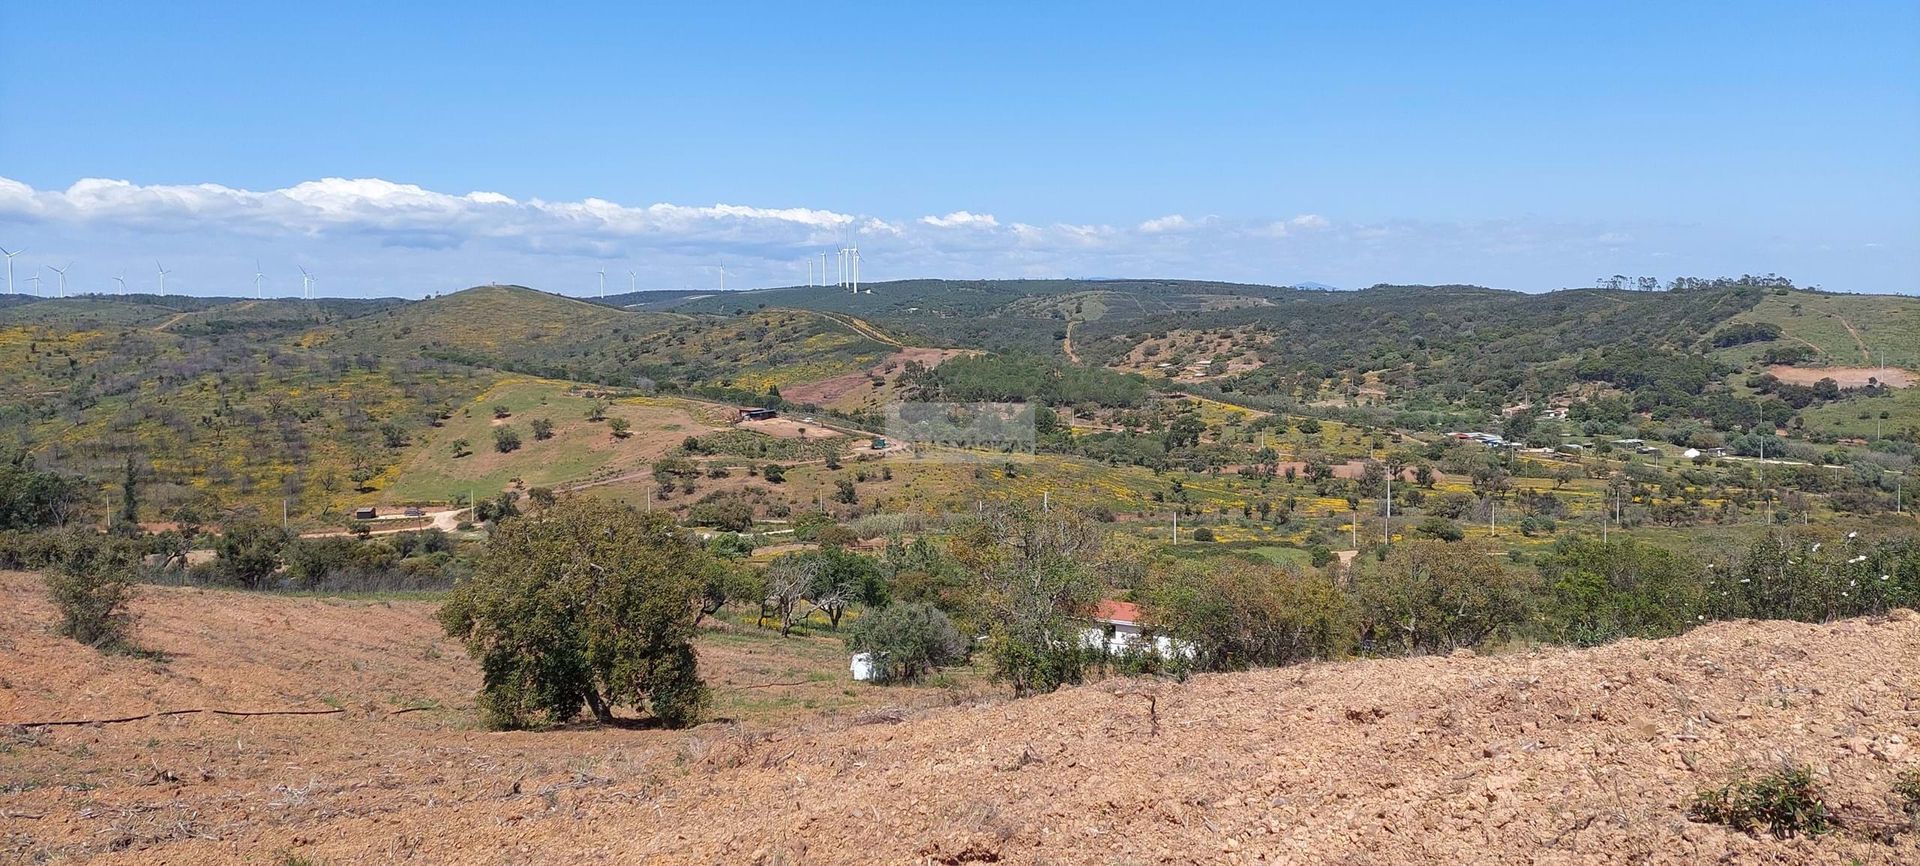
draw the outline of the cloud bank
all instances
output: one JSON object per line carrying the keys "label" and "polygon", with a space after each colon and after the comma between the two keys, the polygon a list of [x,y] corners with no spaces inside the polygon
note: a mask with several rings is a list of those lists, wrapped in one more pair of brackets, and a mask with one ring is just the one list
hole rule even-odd
{"label": "cloud bank", "polygon": [[[169,289],[215,294],[249,294],[254,260],[271,274],[305,266],[322,274],[323,290],[331,294],[416,296],[491,281],[517,282],[579,295],[598,291],[597,270],[609,271],[609,289],[711,287],[724,266],[730,286],[789,285],[820,277],[819,255],[849,242],[860,245],[867,279],[1096,276],[1177,277],[1284,283],[1309,280],[1353,287],[1382,281],[1469,282],[1538,290],[1591,281],[1591,275],[1794,271],[1750,250],[1781,251],[1775,239],[1716,238],[1698,227],[1503,220],[1468,222],[1336,220],[1316,213],[1247,218],[1172,213],[1114,225],[1007,220],[973,208],[916,216],[857,214],[819,208],[738,205],[622,204],[599,198],[570,201],[524,200],[485,190],[456,194],[375,178],[324,178],[264,192],[212,184],[144,185],[125,180],[87,178],[55,191],[0,177],[0,245],[31,252],[16,262],[16,272],[75,261],[74,291],[107,291],[119,273],[138,289],[160,258],[169,259]],[[1913,245],[1865,248],[1865,254],[1899,263],[1914,258]]]}

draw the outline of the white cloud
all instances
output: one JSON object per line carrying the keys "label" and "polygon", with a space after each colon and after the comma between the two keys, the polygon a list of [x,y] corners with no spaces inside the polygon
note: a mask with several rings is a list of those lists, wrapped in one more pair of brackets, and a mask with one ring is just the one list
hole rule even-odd
{"label": "white cloud", "polygon": [[1140,231],[1151,234],[1178,231],[1189,228],[1194,224],[1181,214],[1172,214],[1161,217],[1144,221],[1138,227]]}
{"label": "white cloud", "polygon": [[[329,292],[416,295],[500,279],[574,294],[590,291],[598,268],[638,270],[642,288],[708,288],[723,265],[733,286],[799,284],[848,230],[858,236],[868,280],[920,277],[1143,275],[1280,283],[1312,280],[1349,287],[1377,282],[1473,282],[1531,289],[1589,282],[1591,273],[1723,274],[1772,270],[1813,280],[1824,275],[1796,268],[1771,241],[1713,235],[1696,226],[1551,222],[1540,220],[1344,222],[1312,213],[1262,219],[1170,214],[1120,225],[1017,221],[969,211],[900,219],[814,208],[737,205],[624,204],[596,197],[567,202],[516,198],[489,190],[456,194],[380,179],[325,178],[258,192],[215,184],[149,185],[91,177],[51,191],[0,176],[0,244],[32,251],[15,263],[19,281],[44,265],[78,261],[72,281],[76,291],[111,291],[113,274],[125,274],[136,289],[153,289],[153,259],[168,261],[168,289],[200,293],[250,293],[253,261],[260,258],[274,288],[297,292],[297,263],[322,272]],[[1920,273],[1920,258],[1911,244],[1897,244],[1869,256],[1829,254],[1825,272],[1871,259],[1874,274]],[[1659,261],[1642,238],[1694,251]],[[1848,288],[1911,290],[1913,286],[1882,281]]]}
{"label": "white cloud", "polygon": [[944,216],[925,216],[920,219],[921,223],[935,227],[946,228],[964,227],[975,228],[994,228],[999,226],[998,220],[992,214],[976,214],[964,210],[952,212]]}

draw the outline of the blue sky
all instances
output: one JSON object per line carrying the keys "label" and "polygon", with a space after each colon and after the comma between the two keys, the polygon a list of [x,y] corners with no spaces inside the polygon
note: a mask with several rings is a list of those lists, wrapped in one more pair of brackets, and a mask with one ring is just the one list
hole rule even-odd
{"label": "blue sky", "polygon": [[170,258],[168,287],[206,293],[248,293],[256,257],[280,290],[297,289],[297,263],[316,269],[327,293],[417,295],[497,279],[584,294],[601,267],[618,286],[708,287],[726,266],[732,286],[801,282],[806,258],[849,234],[861,245],[869,279],[921,276],[1170,276],[1278,282],[1471,282],[1530,290],[1586,284],[1602,274],[1709,275],[1772,271],[1844,291],[1920,291],[1920,3],[996,4],[117,4],[72,2],[0,6],[0,247],[26,247],[16,273],[73,260],[75,289],[106,289],[115,273],[152,283],[152,258]]}

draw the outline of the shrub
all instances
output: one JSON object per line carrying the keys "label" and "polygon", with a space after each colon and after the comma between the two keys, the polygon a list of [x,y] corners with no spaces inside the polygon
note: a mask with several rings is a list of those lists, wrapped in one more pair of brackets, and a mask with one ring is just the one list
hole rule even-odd
{"label": "shrub", "polygon": [[496,450],[501,453],[509,453],[521,447],[522,442],[517,432],[511,426],[501,426],[494,429],[494,442]]}
{"label": "shrub", "polygon": [[1788,838],[1799,834],[1818,835],[1831,829],[1830,814],[1810,770],[1798,765],[1786,765],[1777,770],[1754,779],[1737,778],[1725,786],[1697,792],[1688,812],[1694,820],[1725,825],[1744,832],[1753,832],[1763,828],[1775,838]]}
{"label": "shrub", "polygon": [[1414,533],[1420,537],[1450,542],[1457,542],[1463,540],[1465,536],[1462,528],[1449,519],[1437,516],[1429,516],[1416,526]]}
{"label": "shrub", "polygon": [[961,530],[953,542],[956,557],[971,575],[970,587],[975,621],[987,624],[986,652],[991,660],[993,679],[1010,683],[1017,697],[1050,691],[1083,679],[1088,658],[1080,643],[1081,622],[1105,591],[1104,538],[1091,522],[1064,509],[1040,514],[1019,507],[986,512]]}
{"label": "shrub", "polygon": [[261,589],[266,587],[281,564],[281,554],[288,541],[287,533],[278,527],[257,523],[247,523],[228,527],[215,543],[216,556],[215,563],[219,574],[231,582],[248,589]]}
{"label": "shrub", "polygon": [[1920,768],[1910,768],[1897,775],[1892,788],[1892,792],[1902,811],[1914,825],[1916,829],[1920,829]]}
{"label": "shrub", "polygon": [[458,584],[439,614],[448,635],[461,639],[484,673],[479,704],[489,725],[504,728],[539,728],[572,720],[586,704],[601,721],[610,721],[615,706],[647,704],[656,718],[671,728],[697,722],[709,696],[698,676],[693,645],[698,603],[713,571],[726,567],[675,526],[671,517],[583,497],[560,500],[553,508],[498,524],[476,575]]}
{"label": "shrub", "polygon": [[1195,529],[1192,534],[1193,541],[1198,542],[1212,542],[1216,540],[1215,534],[1211,528],[1202,526]]}
{"label": "shrub", "polygon": [[1663,549],[1621,536],[1605,541],[1588,536],[1561,540],[1537,563],[1545,588],[1543,627],[1546,639],[1590,647],[1625,637],[1655,638],[1676,635],[1693,624],[1705,601],[1705,582],[1698,569],[1688,560]]}
{"label": "shrub", "polygon": [[1229,563],[1189,564],[1164,576],[1148,591],[1146,611],[1153,629],[1192,648],[1194,666],[1204,670],[1238,670],[1260,665],[1278,665],[1338,657],[1352,649],[1355,630],[1355,612],[1351,601],[1328,576],[1235,561]]}
{"label": "shrub", "polygon": [[50,597],[61,615],[58,632],[88,646],[105,651],[124,650],[131,625],[131,616],[127,609],[133,590],[132,584],[139,561],[138,551],[126,542],[76,538],[61,563],[43,577]]}
{"label": "shrub", "polygon": [[535,440],[544,441],[552,438],[554,432],[552,420],[545,418],[535,418],[530,423],[530,427]]}
{"label": "shrub", "polygon": [[785,479],[785,468],[779,464],[770,463],[765,465],[761,472],[762,476],[770,483],[783,483]]}
{"label": "shrub", "polygon": [[1485,544],[1413,540],[1394,547],[1385,560],[1376,564],[1366,560],[1354,578],[1354,589],[1361,607],[1364,629],[1381,642],[1397,645],[1404,653],[1441,652],[1474,645],[1518,626],[1525,618],[1526,587],[1520,574],[1506,570]]}
{"label": "shrub", "polygon": [[912,682],[940,667],[959,662],[965,658],[966,643],[946,614],[932,605],[924,602],[912,602],[892,605],[864,616],[854,624],[846,639],[848,647],[856,652],[869,653],[873,660],[874,679],[878,682]]}

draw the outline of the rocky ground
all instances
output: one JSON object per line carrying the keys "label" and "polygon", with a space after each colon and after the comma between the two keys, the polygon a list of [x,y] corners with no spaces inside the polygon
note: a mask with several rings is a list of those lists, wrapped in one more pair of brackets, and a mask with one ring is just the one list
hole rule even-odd
{"label": "rocky ground", "polygon": [[[0,580],[0,862],[211,863],[1309,863],[1920,863],[1920,833],[1883,838],[1898,817],[1888,791],[1897,771],[1920,765],[1920,622],[1912,613],[1823,625],[1745,622],[1714,624],[1673,640],[1623,642],[1594,650],[1349,662],[1199,678],[1183,684],[1117,679],[1024,701],[953,697],[953,692],[875,690],[810,718],[754,716],[680,732],[590,727],[538,734],[482,732],[465,709],[476,680],[471,664],[436,632],[429,602],[364,603],[144,588],[142,634],[167,660],[98,656],[48,634],[51,616],[26,575],[0,575]],[[1843,829],[1817,838],[1769,839],[1688,821],[1685,806],[1695,791],[1788,759],[1812,766]],[[189,714],[102,725],[8,728],[8,723],[208,707],[340,709],[328,715],[243,717]],[[756,662],[724,641],[702,656],[712,675],[736,684]]]}

